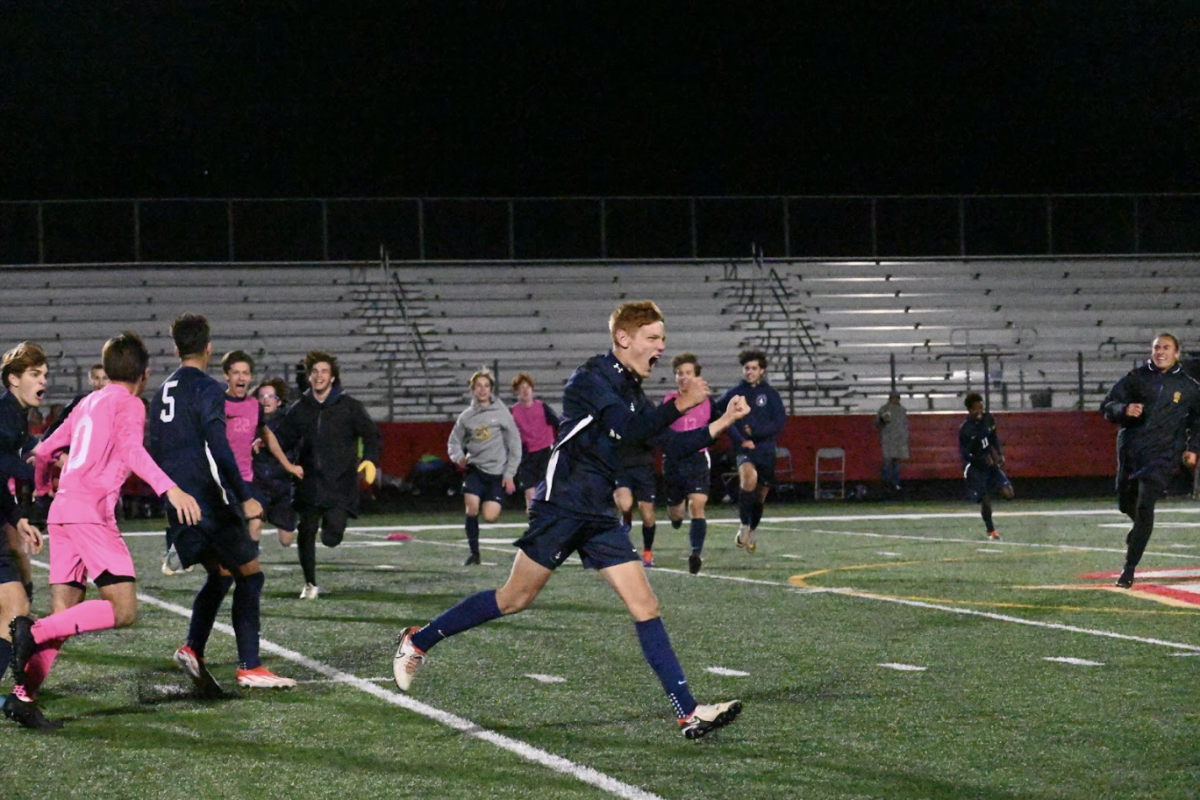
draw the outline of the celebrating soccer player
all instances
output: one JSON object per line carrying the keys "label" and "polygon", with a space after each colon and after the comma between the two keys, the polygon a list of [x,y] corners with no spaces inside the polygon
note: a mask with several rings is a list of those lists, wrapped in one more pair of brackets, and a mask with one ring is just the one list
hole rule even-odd
{"label": "celebrating soccer player", "polygon": [[[192,526],[200,521],[200,509],[195,499],[183,491],[157,466],[143,446],[146,411],[140,397],[149,377],[149,353],[138,335],[128,331],[107,341],[103,348],[103,369],[109,378],[106,385],[83,398],[66,421],[38,447],[36,458],[36,491],[39,497],[54,495],[47,520],[53,541],[50,553],[51,614],[35,622],[27,616],[16,617],[12,625],[15,687],[3,706],[6,715],[23,726],[34,728],[58,727],[40,714],[33,701],[66,639],[79,633],[131,626],[138,615],[134,563],[114,519],[121,487],[132,470],[170,503],[180,517]],[[65,450],[68,456],[55,494],[52,490],[51,466]],[[90,578],[99,589],[99,600],[86,600],[86,582]]]}
{"label": "celebrating soccer player", "polygon": [[0,383],[4,390],[0,395],[0,533],[4,534],[0,541],[0,676],[4,675],[12,659],[11,624],[16,617],[28,614],[33,590],[28,551],[40,552],[42,545],[41,531],[31,523],[31,511],[27,504],[18,504],[8,488],[9,480],[32,483],[35,469],[26,461],[31,443],[28,428],[28,409],[40,405],[45,392],[48,363],[44,350],[32,342],[22,342],[4,354],[0,370]]}
{"label": "celebrating soccer player", "polygon": [[[705,514],[710,482],[711,464],[707,447],[679,458],[664,459],[663,469],[667,495],[668,511],[672,526],[677,529],[681,527],[686,503],[690,519],[689,532],[690,554],[688,560],[689,573],[698,574],[702,565],[702,555],[707,529]],[[673,401],[683,393],[691,382],[700,377],[702,368],[695,355],[685,352],[673,358],[672,363],[678,392],[669,393],[663,400],[664,404]],[[681,432],[707,427],[711,421],[712,403],[707,398],[703,402],[687,411],[671,425],[672,429]]]}
{"label": "celebrating soccer player", "polygon": [[529,529],[515,544],[519,549],[507,582],[500,589],[472,594],[425,626],[407,628],[401,635],[393,666],[397,687],[407,691],[428,650],[442,640],[505,615],[519,613],[531,604],[555,571],[573,553],[578,552],[585,567],[598,570],[617,593],[633,617],[643,653],[671,701],[683,734],[692,740],[731,723],[741,711],[740,700],[702,706],[693,698],[660,616],[658,603],[627,530],[612,514],[612,487],[618,467],[617,441],[651,442],[663,448],[669,457],[678,457],[706,446],[749,411],[743,397],[730,398],[726,412],[705,428],[680,434],[668,429],[683,413],[707,400],[707,383],[695,378],[676,400],[656,407],[644,402],[643,384],[666,347],[663,316],[654,302],[626,302],[612,314],[609,323],[613,349],[586,362],[569,379],[563,395],[563,420],[544,483],[540,485],[531,512]]}
{"label": "celebrating soccer player", "polygon": [[718,413],[722,412],[731,397],[743,396],[750,407],[750,414],[737,425],[729,429],[729,436],[734,446],[739,478],[739,529],[735,537],[736,546],[754,554],[757,547],[756,531],[763,515],[765,500],[775,479],[776,439],[786,421],[786,414],[779,393],[766,382],[767,357],[760,350],[746,350],[738,355],[744,379],[714,404]]}
{"label": "celebrating soccer player", "polygon": [[[337,359],[329,353],[313,350],[304,357],[309,388],[289,410],[276,430],[276,437],[285,453],[295,450],[304,475],[295,491],[295,507],[299,514],[298,535],[298,554],[305,582],[299,599],[316,600],[321,592],[316,581],[316,537],[319,528],[322,543],[331,549],[343,541],[348,518],[357,516],[359,505],[359,472],[369,485],[376,482],[380,448],[379,431],[360,402],[342,391]],[[359,440],[363,443],[361,463],[359,457]]]}
{"label": "celebrating soccer player", "polygon": [[[181,363],[156,392],[151,404],[150,445],[154,458],[170,478],[199,502],[203,518],[195,524],[171,508],[168,514],[171,536],[182,566],[203,565],[208,577],[194,598],[187,642],[176,651],[174,660],[204,695],[221,691],[205,664],[205,648],[225,594],[233,587],[232,621],[240,664],[236,674],[237,685],[249,688],[293,687],[296,681],[275,675],[261,664],[259,652],[260,604],[265,579],[258,560],[258,547],[246,528],[245,520],[262,516],[262,508],[243,479],[226,435],[225,390],[205,372],[211,358],[210,328],[206,317],[185,313],[175,320],[170,331]],[[227,491],[241,504],[240,514],[227,501]]]}
{"label": "celebrating soccer player", "polygon": [[479,516],[482,509],[485,522],[493,522],[499,517],[504,497],[516,491],[515,478],[521,458],[520,434],[511,413],[499,399],[493,397],[494,377],[490,371],[482,370],[472,375],[469,383],[473,401],[458,417],[448,440],[448,455],[453,462],[466,470],[462,487],[466,514],[465,527],[469,550],[464,566],[480,565],[479,534]]}
{"label": "celebrating soccer player", "polygon": [[560,419],[551,407],[534,396],[535,386],[533,377],[527,373],[520,373],[512,380],[512,387],[517,396],[517,402],[510,410],[520,434],[522,453],[516,481],[518,489],[524,492],[527,514],[530,509],[537,485],[544,479],[552,446],[556,437]]}

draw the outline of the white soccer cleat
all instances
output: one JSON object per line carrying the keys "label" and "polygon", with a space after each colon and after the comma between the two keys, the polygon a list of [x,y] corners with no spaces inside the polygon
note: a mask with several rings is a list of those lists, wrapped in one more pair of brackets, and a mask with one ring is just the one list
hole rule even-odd
{"label": "white soccer cleat", "polygon": [[320,590],[318,586],[306,583],[299,596],[299,599],[313,600],[318,599]]}
{"label": "white soccer cleat", "polygon": [[735,545],[739,548],[744,548],[748,547],[748,537],[750,533],[749,525],[741,524],[735,537]]}
{"label": "white soccer cleat", "polygon": [[296,686],[297,682],[293,679],[276,675],[263,666],[250,669],[238,669],[236,676],[237,686],[244,688],[291,688]]}
{"label": "white soccer cleat", "polygon": [[684,736],[688,739],[698,739],[733,722],[742,711],[742,703],[738,700],[712,705],[698,705],[690,716],[685,719],[679,720],[679,725]]}
{"label": "white soccer cleat", "polygon": [[397,687],[402,691],[407,692],[416,673],[424,663],[426,655],[412,643],[412,635],[420,629],[416,625],[407,629],[401,634],[393,665],[394,677]]}
{"label": "white soccer cleat", "polygon": [[748,552],[752,554],[756,552],[757,544],[757,531],[753,529],[748,532],[748,533],[745,539],[745,546]]}

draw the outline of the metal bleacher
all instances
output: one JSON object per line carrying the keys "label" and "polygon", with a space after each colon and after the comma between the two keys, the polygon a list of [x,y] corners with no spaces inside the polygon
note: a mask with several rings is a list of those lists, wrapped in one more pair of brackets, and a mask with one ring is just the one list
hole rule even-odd
{"label": "metal bleacher", "polygon": [[[177,314],[190,309],[212,320],[215,353],[244,348],[258,359],[258,377],[284,376],[291,385],[296,365],[310,348],[325,349],[339,356],[345,388],[363,401],[376,419],[452,419],[467,400],[466,379],[482,365],[498,370],[502,390],[516,372],[530,372],[544,395],[554,399],[575,366],[609,346],[606,318],[624,300],[653,299],[667,315],[667,358],[686,350],[697,353],[713,391],[722,391],[741,379],[736,354],[745,347],[763,348],[770,359],[769,376],[793,414],[874,412],[895,384],[911,408],[958,410],[965,391],[990,389],[994,407],[1094,407],[1112,382],[1145,356],[1155,333],[1172,330],[1191,350],[1200,301],[1200,262],[1190,258],[851,261],[805,260],[532,263],[403,263],[355,262],[304,264],[120,264],[4,268],[6,313],[0,323],[2,341],[38,340],[53,357],[49,403],[64,402],[81,389],[104,340],[125,327],[140,332],[151,349],[156,379],[176,366],[166,328]],[[652,398],[674,387],[669,364],[663,363],[646,384]]]}

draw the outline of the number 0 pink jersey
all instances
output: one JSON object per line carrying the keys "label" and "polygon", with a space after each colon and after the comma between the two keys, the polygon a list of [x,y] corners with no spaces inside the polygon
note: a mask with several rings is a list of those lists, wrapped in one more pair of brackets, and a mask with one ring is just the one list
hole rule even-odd
{"label": "number 0 pink jersey", "polygon": [[48,518],[50,524],[99,523],[115,526],[115,506],[125,481],[131,471],[147,482],[156,494],[162,495],[176,484],[153,462],[143,444],[146,411],[142,401],[120,384],[111,384],[83,399],[61,427],[39,445],[36,452],[35,479],[37,493],[42,496],[51,490],[50,467],[65,449],[68,456]]}

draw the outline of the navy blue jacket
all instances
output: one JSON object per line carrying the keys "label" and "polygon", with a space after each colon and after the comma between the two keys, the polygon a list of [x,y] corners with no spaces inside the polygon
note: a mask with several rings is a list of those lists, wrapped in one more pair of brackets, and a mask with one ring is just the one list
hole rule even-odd
{"label": "navy blue jacket", "polygon": [[538,486],[536,497],[576,516],[600,521],[613,519],[613,489],[620,462],[617,444],[659,446],[669,458],[679,458],[713,443],[707,427],[683,433],[668,428],[681,414],[673,402],[657,406],[647,402],[639,377],[620,363],[613,352],[592,357],[574,372],[565,387],[563,397],[563,416],[546,479]]}
{"label": "navy blue jacket", "polygon": [[15,499],[8,490],[9,479],[32,482],[34,474],[33,466],[24,460],[32,443],[28,428],[28,412],[12,392],[5,392],[0,395],[0,521],[7,521],[14,525],[19,519],[30,517],[32,509],[19,507]]}
{"label": "navy blue jacket", "polygon": [[[776,440],[786,421],[786,413],[779,393],[763,379],[754,387],[744,380],[726,392],[715,402],[714,415],[718,416],[724,413],[733,396],[742,395],[750,406],[750,413],[727,429],[735,451],[740,453],[742,443],[748,439],[754,443],[756,451],[773,451],[776,446]],[[745,436],[745,429],[749,425],[751,436]]]}
{"label": "navy blue jacket", "polygon": [[[240,504],[251,497],[227,439],[225,412],[226,387],[195,367],[180,367],[171,374],[154,394],[150,407],[150,453],[160,467],[182,490],[193,496],[204,509],[215,510],[234,501]],[[229,501],[226,492],[234,499]]]}
{"label": "navy blue jacket", "polygon": [[[1200,383],[1187,375],[1179,364],[1164,372],[1159,371],[1148,359],[1145,364],[1134,369],[1112,386],[1100,407],[1107,420],[1121,425],[1117,438],[1118,462],[1118,483],[1122,478],[1151,480],[1166,485],[1181,467],[1183,450],[1200,451]],[[1140,417],[1128,418],[1125,413],[1127,405],[1141,402],[1145,407]]]}
{"label": "navy blue jacket", "polygon": [[[272,486],[280,484],[290,485],[292,477],[264,444],[258,451],[253,454],[252,463],[255,483],[261,482]],[[263,425],[276,434],[285,417],[285,411],[281,409],[273,413],[262,417]],[[289,459],[295,463],[296,454],[294,447],[292,451],[284,451]]]}

